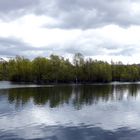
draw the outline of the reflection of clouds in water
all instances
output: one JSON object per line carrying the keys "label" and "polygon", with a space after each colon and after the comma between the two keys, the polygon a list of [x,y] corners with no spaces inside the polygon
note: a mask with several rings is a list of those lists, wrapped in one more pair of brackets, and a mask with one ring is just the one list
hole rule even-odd
{"label": "reflection of clouds in water", "polygon": [[17,135],[22,138],[27,138],[44,137],[44,135],[53,135],[51,131],[45,132],[43,131],[43,127],[61,126],[66,127],[74,126],[76,127],[80,127],[83,125],[89,125],[89,127],[99,127],[105,130],[108,130],[115,131],[119,128],[123,127],[127,127],[131,129],[140,129],[140,122],[139,124],[140,112],[139,106],[140,102],[140,97],[135,100],[127,101],[110,101],[106,103],[100,102],[98,104],[89,106],[85,106],[80,110],[76,110],[73,108],[65,104],[63,107],[59,108],[54,108],[52,109],[47,106],[30,106],[25,107],[24,110],[22,110],[18,112],[11,112],[13,113],[8,115],[2,116],[0,118],[0,130],[5,131],[11,131],[16,132]]}
{"label": "reflection of clouds in water", "polygon": [[[140,85],[123,85],[109,86],[101,85],[92,86],[79,86],[73,87],[69,86],[63,87],[43,88],[17,89],[1,90],[0,93],[0,140],[1,138],[1,133],[19,135],[16,137],[22,138],[29,139],[51,137],[56,136],[60,138],[60,140],[65,139],[65,138],[69,132],[71,136],[75,136],[72,134],[82,134],[86,131],[90,132],[92,137],[94,132],[98,130],[98,136],[100,132],[110,133],[118,133],[123,132],[122,130],[130,129],[130,132],[133,129],[137,129],[137,133],[140,129],[139,119],[140,117],[140,111],[139,107],[140,103],[140,95],[139,93],[140,89]],[[70,140],[73,138],[69,137]],[[85,138],[80,138],[80,140]]]}

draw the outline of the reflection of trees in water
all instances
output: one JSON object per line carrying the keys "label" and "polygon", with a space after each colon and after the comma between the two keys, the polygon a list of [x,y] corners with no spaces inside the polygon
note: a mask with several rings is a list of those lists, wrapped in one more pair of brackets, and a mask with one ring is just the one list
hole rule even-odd
{"label": "reflection of trees in water", "polygon": [[75,87],[74,89],[75,97],[73,101],[74,106],[78,109],[79,109],[84,105],[86,104],[87,105],[95,104],[99,102],[101,99],[102,103],[103,101],[105,102],[109,100],[111,97],[112,99],[112,86],[108,85],[104,86],[105,85],[99,85],[97,86],[87,86]]}
{"label": "reflection of trees in water", "polygon": [[123,85],[118,85],[114,86],[114,88],[115,96],[116,100],[123,100],[124,98],[127,99],[134,97],[136,98],[139,93],[140,89],[140,85],[136,84],[125,84]]}
{"label": "reflection of trees in water", "polygon": [[54,87],[50,87],[46,88],[33,88],[17,89],[11,89],[9,90],[9,94],[8,98],[9,102],[19,104],[24,104],[29,102],[29,101],[33,100],[34,104],[41,105],[45,105],[43,104],[49,103],[50,107],[55,107],[62,104],[67,103],[69,103],[69,99],[72,97],[70,97],[72,92],[72,88],[70,87],[58,87],[52,88]]}
{"label": "reflection of trees in water", "polygon": [[[6,91],[8,95],[8,99],[10,103],[15,103],[17,107],[21,105],[27,104],[28,102],[32,101],[37,105],[43,105],[47,103],[48,103],[51,108],[56,107],[60,105],[67,104],[73,104],[76,109],[80,109],[83,105],[87,105],[96,104],[100,102],[105,102],[115,100],[119,100],[128,99],[134,97],[136,98],[139,93],[140,89],[140,85],[135,85],[96,85],[76,86],[61,86],[42,88],[28,88],[16,89],[12,89],[6,90]],[[1,91],[0,93],[0,96],[3,95]]]}

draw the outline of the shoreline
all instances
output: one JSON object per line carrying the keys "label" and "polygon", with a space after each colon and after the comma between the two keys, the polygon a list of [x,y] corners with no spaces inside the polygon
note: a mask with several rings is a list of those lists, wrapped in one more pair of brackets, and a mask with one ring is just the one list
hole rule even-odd
{"label": "shoreline", "polygon": [[127,84],[140,84],[140,81],[125,81],[121,82],[123,81],[118,81],[104,82],[81,82],[77,83],[71,82],[72,83],[65,82],[55,83],[49,82],[51,83],[43,83],[29,82],[19,82],[4,80],[0,81],[1,82],[9,82],[10,84],[17,85],[15,84],[22,85],[29,85],[44,86],[57,86],[61,85],[59,86],[64,85],[78,85],[76,86],[81,85],[112,85]]}

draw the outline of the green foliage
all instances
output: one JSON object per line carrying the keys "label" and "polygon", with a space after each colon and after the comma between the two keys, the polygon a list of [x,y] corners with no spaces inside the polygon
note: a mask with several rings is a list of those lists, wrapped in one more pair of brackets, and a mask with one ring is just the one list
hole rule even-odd
{"label": "green foliage", "polygon": [[9,66],[7,66],[8,72],[8,76],[9,80],[14,81],[24,81],[28,82],[32,80],[32,66],[30,60],[23,57],[17,56],[14,60],[10,60],[7,65]]}
{"label": "green foliage", "polygon": [[70,62],[69,59],[65,59],[62,57],[55,55],[51,55],[50,58],[40,57],[38,57],[33,60],[32,61],[23,57],[19,56],[18,56],[14,59],[10,60],[7,62],[0,63],[0,80],[9,80],[19,82],[27,82],[42,83],[40,84],[47,83],[86,83],[101,82],[122,81],[136,81],[140,80],[140,66],[138,65],[124,65],[120,62],[116,63],[113,62],[110,64],[106,62],[89,59],[85,60],[83,55],[79,53],[76,53],[73,59],[73,63]]}
{"label": "green foliage", "polygon": [[33,77],[33,81],[38,82],[45,82],[47,80],[48,76],[47,75],[47,70],[46,72],[48,64],[49,63],[47,59],[43,57],[39,57],[35,58],[32,62],[32,69]]}

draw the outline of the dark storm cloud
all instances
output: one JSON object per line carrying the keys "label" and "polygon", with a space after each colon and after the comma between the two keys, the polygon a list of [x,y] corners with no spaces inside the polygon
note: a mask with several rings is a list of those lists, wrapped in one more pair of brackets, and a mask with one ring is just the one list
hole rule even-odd
{"label": "dark storm cloud", "polygon": [[[81,31],[81,38],[76,38],[72,41],[68,42],[63,42],[55,44],[51,44],[45,47],[40,46],[39,48],[30,45],[16,38],[0,38],[0,56],[12,56],[21,55],[26,56],[31,58],[35,57],[39,55],[43,56],[47,56],[51,54],[51,53],[58,54],[62,55],[67,53],[72,54],[79,52],[86,56],[95,56],[99,55],[120,56],[118,55],[126,56],[130,56],[136,53],[137,51],[134,46],[122,45],[128,43],[122,41],[122,44],[117,45],[117,42],[111,42],[111,39],[106,39],[102,36],[101,38],[97,36],[98,32],[96,30],[94,34],[94,28],[99,28],[108,25],[113,24],[118,25],[122,27],[127,27],[133,25],[140,25],[140,10],[138,13],[137,9],[134,13],[134,7],[132,8],[133,4],[137,5],[140,4],[140,1],[136,0],[0,0],[0,20],[7,20],[12,20],[17,19],[25,15],[33,14],[37,16],[43,16],[50,17],[53,19],[51,23],[41,23],[42,27],[51,28],[55,28],[66,29],[66,31],[72,29],[85,29],[86,31]],[[89,33],[89,36],[83,35],[87,32]],[[54,43],[57,42],[54,36]],[[35,40],[32,39],[33,45]],[[19,32],[14,36],[18,36]],[[26,27],[25,25],[25,33],[26,31]],[[43,32],[47,32],[44,29]],[[136,48],[140,48],[137,45]],[[10,27],[10,22],[8,26]],[[30,23],[31,25],[35,23]],[[41,33],[40,38],[42,38]],[[118,34],[115,37],[117,38]],[[24,24],[24,17],[23,22]],[[39,20],[39,18],[36,19]],[[27,25],[28,28],[28,22]]]}
{"label": "dark storm cloud", "polygon": [[137,52],[137,48],[135,45],[136,49],[132,48],[134,47],[133,45],[129,46],[128,45],[123,47],[120,45],[121,46],[116,46],[114,45],[116,49],[112,49],[106,44],[94,45],[93,47],[91,43],[91,46],[85,46],[85,44],[79,44],[79,42],[71,42],[71,44],[62,46],[58,44],[45,46],[37,48],[26,43],[16,38],[0,38],[0,57],[14,57],[18,55],[28,57],[26,58],[31,58],[31,59],[38,56],[48,57],[49,55],[54,54],[62,55],[63,56],[65,54],[74,54],[79,52],[83,54],[83,55],[87,57],[92,56],[102,55],[119,56],[131,56]]}
{"label": "dark storm cloud", "polygon": [[32,6],[32,7],[37,4],[38,0],[9,0],[11,1],[7,0],[0,0],[0,12],[4,12],[2,13],[14,11],[22,9],[24,9],[28,8]]}
{"label": "dark storm cloud", "polygon": [[33,11],[39,3],[39,0],[0,0],[0,18],[5,20],[6,18],[6,20],[9,19],[18,18],[18,17]]}
{"label": "dark storm cloud", "polygon": [[[140,20],[139,19],[140,13],[134,13],[134,11],[132,9],[132,4],[139,4],[139,2],[135,0],[134,1],[128,0],[54,0],[52,4],[50,9],[49,9],[47,14],[55,17],[58,21],[59,22],[51,26],[53,27],[64,28],[68,29],[73,28],[78,28],[85,29],[94,28],[110,24],[115,24],[126,27],[132,25],[138,25],[140,24]],[[41,14],[45,14],[45,12]]]}
{"label": "dark storm cloud", "polygon": [[20,54],[21,56],[23,52],[29,51],[33,49],[34,48],[30,47],[24,43],[23,43],[17,39],[13,38],[0,38],[0,55],[7,56],[15,56]]}
{"label": "dark storm cloud", "polygon": [[43,56],[47,56],[48,51],[47,49],[42,47],[43,48],[36,48],[27,44],[20,40],[15,38],[0,38],[0,56],[7,56],[14,57],[18,55],[23,56],[30,58],[36,57],[39,56],[40,53],[44,54],[43,55]]}
{"label": "dark storm cloud", "polygon": [[99,56],[103,55],[116,56],[132,56],[138,52],[139,52],[138,48],[140,48],[137,46],[132,44],[130,45],[121,45],[110,42],[101,41],[103,42],[95,45],[94,41],[93,43],[85,44],[83,42],[83,44],[79,41],[78,40],[73,42],[67,44],[67,45],[65,44],[61,46],[57,44],[58,45],[50,46],[46,49],[50,52],[56,54],[54,53],[62,55],[67,53],[68,54],[82,53],[83,55],[87,57],[91,56],[95,56],[99,55]]}
{"label": "dark storm cloud", "polygon": [[45,46],[35,47],[28,44],[19,39],[10,37],[8,38],[6,38],[0,37],[0,57],[14,57],[18,55],[23,56],[30,58],[32,58],[40,56],[40,55],[44,57],[47,56],[48,56],[54,53],[54,54],[58,52],[60,53],[61,52],[66,52],[64,51],[59,46],[56,50],[56,45]]}
{"label": "dark storm cloud", "polygon": [[139,0],[0,0],[0,17],[2,18],[6,18],[17,17],[18,15],[27,14],[45,15],[46,16],[53,17],[56,21],[56,23],[49,25],[43,25],[46,27],[64,28],[68,29],[75,28],[85,29],[94,28],[110,24],[115,24],[126,27],[132,25],[138,25],[140,24],[140,20],[139,19],[140,13],[135,13],[132,9],[132,4],[139,4]]}

